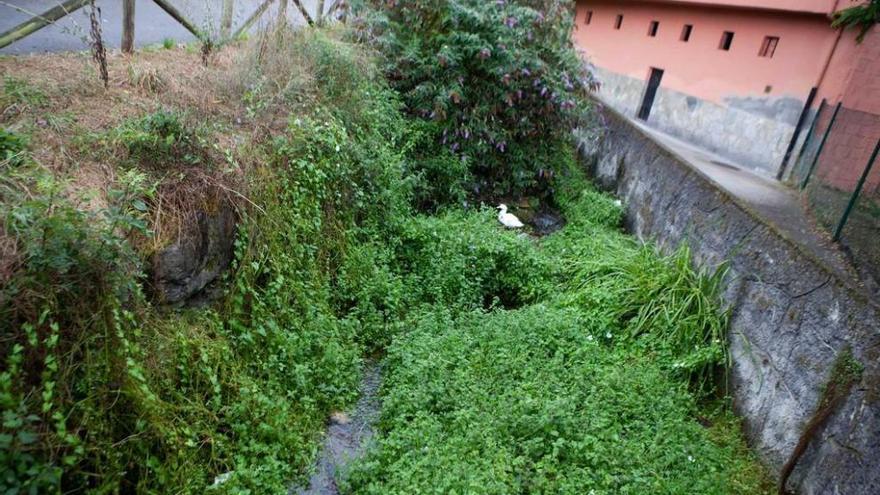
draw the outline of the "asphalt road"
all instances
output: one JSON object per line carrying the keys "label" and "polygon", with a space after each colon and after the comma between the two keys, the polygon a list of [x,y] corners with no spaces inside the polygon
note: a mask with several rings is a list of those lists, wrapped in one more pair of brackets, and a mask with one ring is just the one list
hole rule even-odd
{"label": "asphalt road", "polygon": [[[16,54],[83,50],[87,48],[89,25],[88,17],[89,7],[85,7],[50,25],[0,50],[0,54]],[[163,11],[151,0],[136,0],[135,19],[135,44],[139,46],[161,43],[167,37],[179,42],[193,41],[195,37]],[[223,0],[170,0],[194,25],[213,34],[219,33]],[[4,32],[22,22],[59,4],[62,0],[0,0],[0,32]],[[96,4],[101,10],[103,36],[109,47],[118,48],[121,42],[122,30],[122,0],[97,0]],[[258,7],[263,0],[235,0],[233,31]],[[278,3],[277,0],[251,29],[256,29],[277,15]],[[303,24],[304,19],[292,2],[288,4],[287,14],[292,23]],[[301,0],[304,7],[312,14],[316,8],[317,0]],[[325,1],[326,6],[333,2]]]}

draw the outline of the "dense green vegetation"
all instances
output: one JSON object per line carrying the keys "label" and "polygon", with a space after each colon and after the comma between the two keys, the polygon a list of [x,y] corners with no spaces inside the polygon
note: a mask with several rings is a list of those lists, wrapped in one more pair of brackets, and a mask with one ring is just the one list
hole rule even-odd
{"label": "dense green vegetation", "polygon": [[[443,128],[411,114],[407,95],[390,88],[367,48],[341,40],[337,33],[308,30],[292,33],[283,29],[257,41],[225,85],[256,124],[236,146],[221,149],[215,144],[234,127],[221,119],[206,126],[177,108],[153,109],[103,132],[76,138],[85,151],[118,168],[104,195],[70,193],[68,178],[22,151],[28,141],[4,131],[0,181],[0,245],[11,262],[0,265],[0,409],[0,491],[11,493],[281,493],[308,473],[328,414],[354,401],[363,355],[386,352],[383,414],[377,447],[353,469],[349,491],[356,493],[760,493],[762,477],[724,406],[707,406],[726,356],[723,315],[717,308],[719,275],[694,272],[686,250],[666,259],[620,232],[622,208],[583,179],[561,132],[539,153],[556,172],[547,199],[560,206],[570,222],[562,231],[542,240],[500,229],[490,208],[460,205],[469,195],[468,162],[457,152],[436,147]],[[239,221],[234,257],[222,299],[208,309],[171,311],[156,306],[143,293],[143,240],[163,236],[150,221],[170,186],[210,173],[234,175]],[[9,78],[4,96],[20,108],[44,104],[37,91]],[[525,2],[505,13],[529,19],[536,11]],[[510,166],[525,167],[540,156],[523,152]],[[519,179],[496,190],[526,192]]]}
{"label": "dense green vegetation", "polygon": [[[176,184],[197,165],[185,158],[200,146],[194,137],[212,130],[195,128],[177,113],[164,110],[128,121],[102,135],[85,137],[97,141],[91,148],[117,158],[121,172],[102,208],[86,208],[88,198],[65,194],[65,181],[34,161],[17,166],[8,159],[3,164],[0,214],[4,234],[15,241],[16,263],[4,278],[0,300],[4,370],[0,377],[0,398],[4,420],[0,437],[3,490],[40,493],[59,486],[66,490],[202,493],[218,473],[234,472],[222,488],[227,492],[278,493],[308,468],[327,413],[350,402],[356,394],[360,359],[367,344],[385,336],[383,319],[356,296],[369,290],[354,271],[373,265],[368,245],[381,246],[386,233],[406,218],[408,181],[402,172],[407,130],[394,96],[365,64],[360,50],[316,33],[304,33],[279,41],[279,57],[295,55],[315,65],[308,88],[314,97],[285,107],[289,125],[270,140],[249,144],[246,150],[260,157],[247,171],[234,264],[225,298],[214,309],[170,315],[152,306],[141,293],[142,261],[130,240],[152,235],[146,213],[158,206],[163,185],[154,183],[172,166],[178,171],[169,178]],[[270,77],[249,71],[243,89]],[[252,105],[277,96],[264,94],[246,99]]]}
{"label": "dense green vegetation", "polygon": [[453,213],[415,220],[427,242],[399,252],[403,280],[411,279],[441,297],[433,299],[415,291],[423,305],[410,312],[405,330],[398,333],[389,348],[383,389],[382,434],[376,448],[352,471],[349,488],[355,493],[760,493],[762,477],[743,450],[734,430],[722,430],[698,422],[700,398],[712,390],[712,368],[724,362],[723,317],[717,309],[717,278],[691,271],[686,250],[666,259],[619,232],[620,206],[579,181],[583,193],[564,203],[572,221],[564,230],[538,242],[499,229],[490,215]]}
{"label": "dense green vegetation", "polygon": [[[361,2],[369,5],[359,31],[360,36],[378,48],[383,57],[383,69],[392,87],[400,93],[407,113],[423,121],[422,127],[430,138],[423,144],[435,155],[449,154],[461,160],[471,173],[470,177],[434,175],[439,181],[433,186],[448,189],[449,185],[464,182],[472,194],[482,197],[505,194],[541,193],[551,189],[562,158],[560,152],[571,140],[571,130],[584,115],[587,90],[593,82],[572,45],[572,2],[556,0],[479,1],[420,0],[401,2],[376,1]],[[425,161],[426,174],[435,174],[439,167],[432,161]]]}

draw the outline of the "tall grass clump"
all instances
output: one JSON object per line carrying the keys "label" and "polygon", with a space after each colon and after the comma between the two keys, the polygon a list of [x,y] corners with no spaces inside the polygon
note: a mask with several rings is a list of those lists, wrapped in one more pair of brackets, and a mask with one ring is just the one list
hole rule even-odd
{"label": "tall grass clump", "polygon": [[26,149],[26,142],[25,138],[15,133],[4,129],[0,129],[0,161],[7,165],[15,166],[23,163]]}
{"label": "tall grass clump", "polygon": [[180,112],[162,109],[139,118],[126,121],[115,129],[110,138],[127,151],[129,158],[140,165],[161,169],[172,169],[178,164],[195,165],[203,159],[196,134],[192,128],[185,122],[184,117]]}

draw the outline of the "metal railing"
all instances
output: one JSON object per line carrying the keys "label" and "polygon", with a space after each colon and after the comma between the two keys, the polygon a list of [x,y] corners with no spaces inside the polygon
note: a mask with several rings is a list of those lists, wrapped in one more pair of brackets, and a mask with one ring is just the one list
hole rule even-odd
{"label": "metal railing", "polygon": [[823,101],[816,114],[792,169],[789,182],[802,191],[807,207],[820,226],[827,231],[833,241],[840,243],[862,275],[870,277],[875,290],[880,279],[880,163],[880,115],[849,108],[841,104],[831,105]]}

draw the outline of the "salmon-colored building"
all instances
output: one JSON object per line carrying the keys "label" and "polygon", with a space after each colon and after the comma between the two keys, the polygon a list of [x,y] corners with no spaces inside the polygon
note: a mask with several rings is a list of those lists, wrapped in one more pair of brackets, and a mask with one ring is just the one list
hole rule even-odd
{"label": "salmon-colored building", "polygon": [[[598,97],[628,116],[644,120],[648,125],[706,148],[770,176],[775,175],[787,154],[796,154],[801,142],[792,139],[800,123],[802,141],[823,98],[831,106],[841,101],[846,108],[865,115],[850,124],[852,138],[835,144],[840,147],[866,149],[867,155],[880,135],[880,31],[875,27],[861,44],[856,43],[856,31],[831,28],[831,14],[855,4],[848,0],[578,0],[574,38],[601,84]],[[852,176],[841,180],[857,179],[865,164],[846,149],[843,160],[852,160]],[[835,143],[829,142],[829,153],[834,153]]]}

